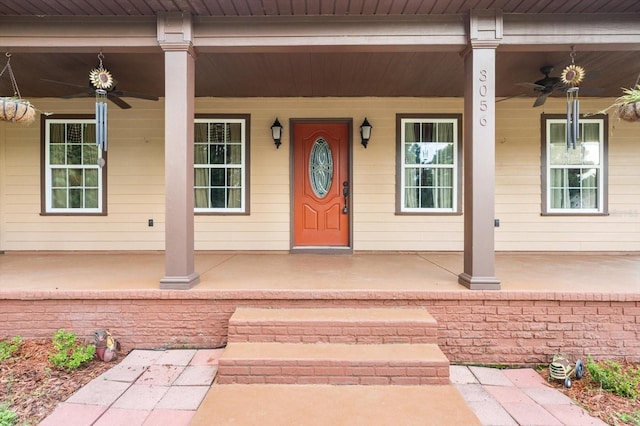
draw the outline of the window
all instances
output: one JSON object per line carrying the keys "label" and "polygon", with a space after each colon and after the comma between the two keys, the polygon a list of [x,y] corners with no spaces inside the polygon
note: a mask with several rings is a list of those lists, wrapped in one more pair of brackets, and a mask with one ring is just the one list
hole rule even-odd
{"label": "window", "polygon": [[98,164],[103,162],[103,152],[96,147],[95,139],[96,135],[95,118],[91,116],[58,116],[54,118],[43,117],[43,148],[42,165],[43,175],[42,184],[43,214],[106,214],[106,166],[102,167]]}
{"label": "window", "polygon": [[606,214],[607,158],[607,119],[601,116],[580,119],[578,139],[575,147],[568,146],[566,134],[567,119],[559,116],[542,115],[543,130],[542,149],[543,181],[542,194],[543,214]]}
{"label": "window", "polygon": [[225,213],[248,214],[248,166],[249,136],[247,130],[249,123],[249,115],[227,115],[214,117],[198,116],[195,121],[194,142],[194,181],[195,213]]}
{"label": "window", "polygon": [[397,115],[397,158],[399,159],[397,175],[397,212],[402,213],[460,213],[460,188],[461,166],[459,158],[461,150],[461,115]]}

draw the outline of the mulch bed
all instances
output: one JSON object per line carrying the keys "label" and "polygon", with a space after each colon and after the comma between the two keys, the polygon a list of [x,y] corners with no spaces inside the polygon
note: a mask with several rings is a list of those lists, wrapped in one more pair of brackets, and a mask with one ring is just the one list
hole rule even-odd
{"label": "mulch bed", "polygon": [[[550,385],[559,390],[585,409],[593,416],[599,418],[610,425],[623,425],[638,426],[638,423],[623,422],[617,414],[632,414],[640,411],[640,402],[618,396],[606,391],[602,390],[598,382],[594,381],[585,369],[585,374],[583,378],[579,380],[573,379],[571,388],[565,388],[562,382],[558,380],[553,380],[549,381]],[[547,380],[549,376],[547,367],[539,370],[539,374]]]}
{"label": "mulch bed", "polygon": [[116,364],[118,360],[108,363],[95,359],[78,369],[71,371],[56,370],[49,362],[49,354],[55,351],[50,341],[42,341],[26,340],[21,343],[19,351],[13,358],[0,362],[0,404],[8,403],[10,409],[16,413],[19,417],[18,425],[34,425],[40,422],[55,409],[58,403],[64,401],[78,389]]}

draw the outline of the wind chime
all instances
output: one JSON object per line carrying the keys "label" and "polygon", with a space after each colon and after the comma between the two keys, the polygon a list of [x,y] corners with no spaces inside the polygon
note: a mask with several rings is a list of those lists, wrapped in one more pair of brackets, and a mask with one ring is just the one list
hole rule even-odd
{"label": "wind chime", "polygon": [[[107,97],[108,91],[113,89],[114,81],[113,77],[109,71],[105,69],[102,61],[104,56],[101,51],[98,56],[99,62],[98,68],[91,70],[89,77],[91,85],[95,88],[96,98],[96,145],[103,151],[107,151]],[[104,160],[100,157],[99,162],[101,168],[104,164]]]}
{"label": "wind chime", "polygon": [[561,81],[568,87],[567,92],[567,121],[566,130],[567,150],[570,146],[575,150],[579,134],[579,85],[583,80],[586,74],[584,68],[575,64],[575,52],[573,46],[570,54],[571,60],[571,64],[564,68],[561,75]]}

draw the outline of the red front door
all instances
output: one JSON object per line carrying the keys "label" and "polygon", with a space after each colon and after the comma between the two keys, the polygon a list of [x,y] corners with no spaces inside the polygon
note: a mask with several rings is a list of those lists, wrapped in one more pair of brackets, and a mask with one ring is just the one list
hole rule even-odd
{"label": "red front door", "polygon": [[295,123],[293,127],[294,137],[294,189],[294,208],[293,243],[294,247],[349,247],[349,196],[350,192],[349,171],[349,124],[345,122],[336,123],[316,122],[314,123]]}

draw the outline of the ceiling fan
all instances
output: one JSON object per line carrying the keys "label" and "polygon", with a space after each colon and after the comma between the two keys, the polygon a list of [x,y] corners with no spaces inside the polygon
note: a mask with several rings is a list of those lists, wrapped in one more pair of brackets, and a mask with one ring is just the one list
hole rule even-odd
{"label": "ceiling fan", "polygon": [[553,70],[553,66],[544,66],[540,68],[540,72],[544,75],[544,78],[538,80],[533,83],[518,83],[519,86],[523,86],[533,88],[534,91],[539,93],[532,107],[537,107],[543,105],[548,97],[555,92],[564,92],[567,88],[560,77],[553,77],[549,75]]}
{"label": "ceiling fan", "polygon": [[89,86],[84,85],[53,80],[45,79],[40,80],[56,84],[85,89],[83,92],[62,96],[63,99],[68,99],[86,97],[104,96],[122,109],[130,109],[131,105],[122,99],[122,97],[128,97],[156,101],[160,99],[156,96],[149,95],[133,92],[117,90],[117,82],[109,71],[103,66],[102,61],[103,56],[101,52],[98,56],[99,60],[99,65],[89,73]]}

